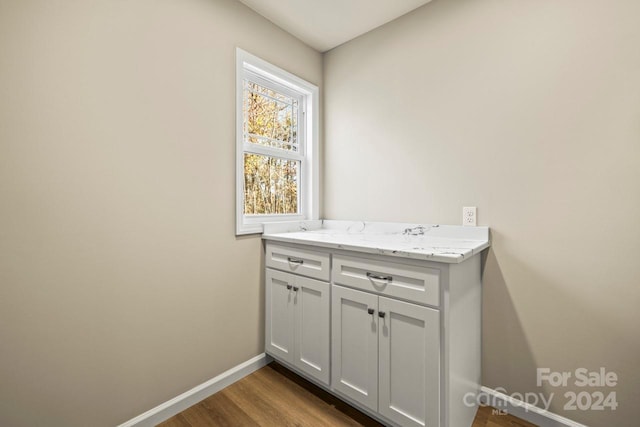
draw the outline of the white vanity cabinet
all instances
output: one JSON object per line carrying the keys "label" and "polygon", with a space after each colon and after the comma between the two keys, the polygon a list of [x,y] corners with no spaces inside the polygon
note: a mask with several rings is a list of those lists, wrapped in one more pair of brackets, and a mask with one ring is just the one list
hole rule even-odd
{"label": "white vanity cabinet", "polygon": [[265,332],[266,352],[283,362],[289,363],[325,385],[329,385],[329,339],[330,287],[328,283],[294,274],[267,268],[265,273],[266,283],[266,328]]}
{"label": "white vanity cabinet", "polygon": [[439,426],[440,349],[439,330],[439,314],[437,310],[339,286],[332,286],[332,389],[404,426]]}
{"label": "white vanity cabinet", "polygon": [[[369,236],[362,232],[354,237],[354,226],[347,224],[342,231],[343,222],[321,223],[315,231],[308,230],[308,223],[298,231],[280,230],[265,233],[266,297],[266,352],[288,367],[387,425],[403,427],[471,427],[476,411],[475,396],[480,390],[481,316],[481,251],[488,246],[488,228],[434,227],[433,236],[416,236],[406,233],[429,231],[430,227],[382,224],[376,229]],[[460,247],[446,246],[445,233]],[[372,247],[372,239],[389,239],[377,247]],[[393,245],[412,246],[403,253]],[[433,253],[418,244],[432,243]],[[355,242],[356,238],[363,242],[360,248]],[[357,222],[358,230],[366,228]]]}

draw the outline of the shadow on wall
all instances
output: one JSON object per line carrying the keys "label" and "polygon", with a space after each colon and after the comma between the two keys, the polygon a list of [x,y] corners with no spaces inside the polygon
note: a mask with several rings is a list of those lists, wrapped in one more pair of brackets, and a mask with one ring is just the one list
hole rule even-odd
{"label": "shadow on wall", "polygon": [[[503,388],[508,396],[514,393],[529,394],[528,403],[545,408],[540,393],[550,404],[550,411],[575,421],[595,426],[631,426],[628,421],[634,419],[640,392],[633,384],[640,384],[640,372],[633,367],[637,365],[637,340],[629,339],[627,330],[630,320],[612,313],[589,293],[589,287],[579,279],[573,282],[544,275],[547,269],[557,269],[549,259],[544,263],[537,261],[526,262],[501,251],[501,235],[492,230],[493,247],[483,255],[483,333],[482,384],[493,389]],[[595,393],[602,393],[606,398],[612,391],[618,405],[616,409],[605,406],[603,410],[575,408],[575,395],[588,394],[593,404]],[[601,368],[617,376],[616,386],[580,385],[576,370],[584,368],[583,374],[601,374]],[[537,387],[537,368],[547,368],[550,372],[569,373],[566,384],[554,385],[546,381]],[[535,357],[532,348],[538,348],[545,358]],[[612,347],[619,349],[613,360],[608,353]],[[499,261],[510,267],[505,275]]]}
{"label": "shadow on wall", "polygon": [[[260,252],[258,255],[260,260],[259,275],[259,281],[258,286],[260,298],[259,300],[260,304],[256,309],[258,310],[258,329],[260,332],[258,336],[258,348],[264,349],[265,345],[265,326],[264,322],[265,316],[265,262],[264,258],[265,250],[265,242],[262,240],[260,235],[252,234],[245,235],[235,235],[235,240],[238,241],[260,239],[260,244],[258,245]],[[247,259],[251,259],[248,256]]]}
{"label": "shadow on wall", "polygon": [[[485,257],[483,267],[483,310],[482,373],[483,385],[495,389],[502,387],[506,388],[507,384],[535,384],[535,379],[537,365],[516,308],[494,250],[490,248]],[[496,241],[496,233],[492,230],[492,241]],[[528,390],[508,390],[508,393],[516,391],[524,392]]]}

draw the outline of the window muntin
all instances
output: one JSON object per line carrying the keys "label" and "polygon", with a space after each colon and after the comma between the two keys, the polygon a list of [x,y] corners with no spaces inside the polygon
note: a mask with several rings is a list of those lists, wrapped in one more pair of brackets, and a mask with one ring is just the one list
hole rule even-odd
{"label": "window muntin", "polygon": [[299,151],[298,130],[298,121],[300,102],[298,98],[290,97],[259,84],[249,75],[244,81],[243,105],[244,121],[244,137],[246,142],[291,151]]}
{"label": "window muntin", "polygon": [[301,124],[298,118],[304,97],[277,83],[269,81],[252,72],[246,72],[243,80],[244,178],[243,215],[300,215],[300,173],[304,141],[304,136],[300,130]]}
{"label": "window muntin", "polygon": [[317,124],[318,88],[243,51],[238,48],[237,112],[237,203],[236,234],[261,233],[263,222],[309,219],[317,219],[318,188],[317,183]]}

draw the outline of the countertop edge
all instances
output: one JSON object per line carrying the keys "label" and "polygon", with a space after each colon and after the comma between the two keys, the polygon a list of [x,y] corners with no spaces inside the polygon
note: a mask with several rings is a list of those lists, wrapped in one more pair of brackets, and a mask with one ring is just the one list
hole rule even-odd
{"label": "countertop edge", "polygon": [[421,254],[398,250],[393,250],[378,248],[372,248],[352,245],[296,239],[276,234],[263,234],[261,239],[287,243],[320,247],[330,249],[336,249],[363,253],[381,255],[409,259],[413,259],[454,264],[458,264],[479,254],[484,250],[490,247],[490,242],[488,241],[475,248],[469,250],[470,254]]}

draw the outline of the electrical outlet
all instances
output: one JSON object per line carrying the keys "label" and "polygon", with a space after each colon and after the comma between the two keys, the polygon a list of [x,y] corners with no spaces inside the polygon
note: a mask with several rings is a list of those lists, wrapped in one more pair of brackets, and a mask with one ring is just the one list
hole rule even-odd
{"label": "electrical outlet", "polygon": [[476,226],[477,224],[477,208],[475,207],[463,207],[463,223],[462,221],[463,226]]}

